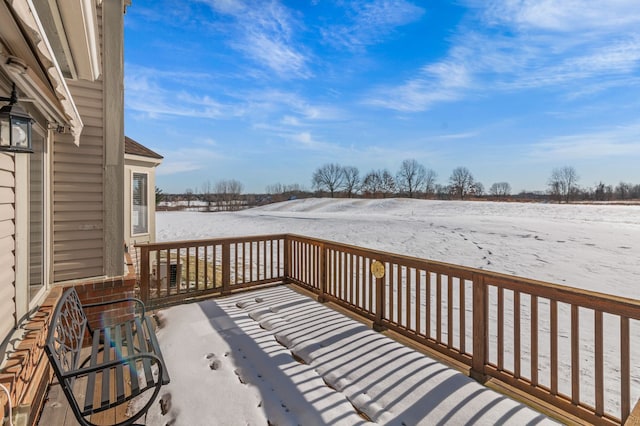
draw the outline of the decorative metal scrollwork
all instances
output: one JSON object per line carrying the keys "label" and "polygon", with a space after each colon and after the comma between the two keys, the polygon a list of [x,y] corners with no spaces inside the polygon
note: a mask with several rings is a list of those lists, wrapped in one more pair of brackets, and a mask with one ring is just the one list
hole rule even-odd
{"label": "decorative metal scrollwork", "polygon": [[56,357],[60,369],[65,372],[73,371],[76,368],[87,324],[87,320],[76,292],[70,292],[66,294],[65,300],[60,302],[61,303],[59,314],[55,319],[55,324],[50,325],[55,329],[54,337],[55,359]]}

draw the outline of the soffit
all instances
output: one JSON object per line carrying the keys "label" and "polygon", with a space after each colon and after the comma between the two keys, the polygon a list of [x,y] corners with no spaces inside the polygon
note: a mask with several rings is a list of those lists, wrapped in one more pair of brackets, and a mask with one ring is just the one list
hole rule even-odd
{"label": "soffit", "polygon": [[47,34],[63,74],[68,78],[94,81],[100,77],[101,70],[100,55],[99,30],[96,4],[95,0],[32,0],[36,8],[43,27]]}

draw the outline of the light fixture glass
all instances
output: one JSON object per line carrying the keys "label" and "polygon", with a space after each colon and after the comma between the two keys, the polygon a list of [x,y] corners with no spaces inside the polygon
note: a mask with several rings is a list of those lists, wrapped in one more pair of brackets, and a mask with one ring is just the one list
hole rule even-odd
{"label": "light fixture glass", "polygon": [[14,85],[10,98],[0,98],[0,100],[9,102],[9,104],[0,108],[0,151],[19,152],[24,152],[33,153],[31,135],[31,129],[33,121],[29,114],[22,109],[17,103],[17,97]]}

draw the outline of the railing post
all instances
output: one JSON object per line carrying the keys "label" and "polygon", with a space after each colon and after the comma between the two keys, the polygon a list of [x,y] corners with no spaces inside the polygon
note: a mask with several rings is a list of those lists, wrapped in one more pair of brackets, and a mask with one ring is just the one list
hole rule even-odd
{"label": "railing post", "polygon": [[484,280],[484,276],[477,274],[473,274],[473,346],[472,367],[470,372],[470,376],[483,384],[486,380],[485,367],[487,360],[487,340],[488,296],[487,287]]}
{"label": "railing post", "polygon": [[149,247],[142,245],[139,246],[140,250],[140,260],[138,258],[140,270],[140,296],[142,300],[145,305],[149,305],[150,291],[150,282],[149,284],[150,276]]}
{"label": "railing post", "polygon": [[319,264],[320,269],[319,274],[319,292],[318,301],[322,303],[326,302],[327,300],[325,296],[326,290],[327,278],[327,272],[326,249],[324,244],[320,244],[319,247],[319,257],[320,255]]}
{"label": "railing post", "polygon": [[378,278],[374,276],[373,277],[375,285],[376,297],[376,305],[375,320],[372,328],[376,331],[382,331],[386,329],[383,325],[383,315],[385,303],[384,298],[385,293],[384,290],[384,274]]}
{"label": "railing post", "polygon": [[291,249],[292,241],[289,235],[286,235],[284,241],[284,283],[291,281]]}
{"label": "railing post", "polygon": [[222,243],[222,294],[226,294],[230,293],[231,269],[230,242],[226,241]]}

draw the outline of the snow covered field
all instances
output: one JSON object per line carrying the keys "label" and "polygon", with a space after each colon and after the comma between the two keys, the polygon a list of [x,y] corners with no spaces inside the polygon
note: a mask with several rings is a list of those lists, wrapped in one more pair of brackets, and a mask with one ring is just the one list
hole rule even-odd
{"label": "snow covered field", "polygon": [[[163,212],[157,214],[158,241],[168,241],[279,233],[294,233],[403,254],[506,273],[627,297],[640,298],[640,266],[636,263],[640,249],[640,206],[571,205],[530,204],[392,199],[382,200],[308,199],[283,203],[232,213]],[[230,342],[239,336],[251,335],[251,326],[264,331],[260,315],[245,324],[247,306],[256,303],[253,298],[246,306],[227,304],[218,306],[236,323],[227,322],[227,327],[211,326],[211,315],[199,319],[190,309],[193,305],[166,310],[166,330],[160,330],[161,342],[169,343],[176,348],[168,351],[167,358],[176,350],[181,354],[178,358],[196,357],[200,363],[217,362],[222,366],[231,361],[223,354],[234,354],[236,358],[225,371],[230,372],[234,382],[248,364],[237,357]],[[253,351],[259,365],[248,373],[254,394],[258,391],[267,406],[255,412],[252,403],[245,401],[246,395],[228,394],[230,407],[239,404],[253,413],[246,419],[248,424],[262,423],[265,418],[280,419],[279,424],[293,424],[300,421],[299,412],[307,405],[301,401],[288,408],[299,414],[294,415],[273,407],[282,396],[264,399],[267,393],[257,378],[275,371]],[[272,333],[252,335],[264,351],[293,347],[284,330],[292,325],[281,317],[278,328]],[[169,329],[178,330],[195,321],[203,327],[194,329],[198,342],[181,346]],[[638,359],[632,358],[632,396],[637,397],[640,390]],[[609,380],[606,385],[608,407],[620,405],[615,393],[619,386]],[[210,392],[217,382],[202,374],[202,387],[198,387],[197,394]],[[273,314],[284,310],[278,301],[255,308]],[[616,330],[606,328],[607,350],[615,358],[616,347],[608,344],[609,336],[615,343]],[[343,378],[345,390],[352,390],[348,375],[330,378],[334,386]],[[303,360],[314,368],[322,347],[314,347],[319,351]],[[588,383],[593,372],[588,367],[590,360],[586,359],[581,369]],[[174,410],[191,411],[187,403],[174,404]],[[341,414],[330,411],[337,419],[353,414],[348,410]],[[446,408],[461,401],[457,398],[443,403]],[[637,326],[632,323],[632,336],[640,333]],[[566,377],[560,377],[560,386],[566,388]],[[318,425],[328,418],[315,418]],[[410,411],[406,406],[401,411],[408,415]],[[634,342],[632,354],[639,349]],[[236,424],[221,420],[218,424]],[[193,370],[194,379],[200,373]],[[613,364],[607,367],[615,371]]]}
{"label": "snow covered field", "polygon": [[428,259],[468,266],[628,297],[640,299],[640,206],[574,205],[413,200],[405,199],[365,200],[341,199],[303,199],[232,213],[157,212],[157,241],[168,241],[281,233],[293,233]]}

